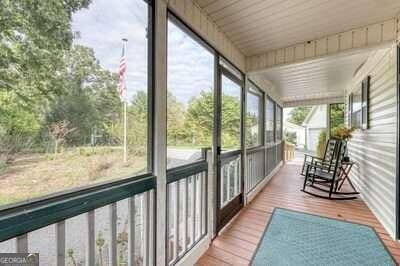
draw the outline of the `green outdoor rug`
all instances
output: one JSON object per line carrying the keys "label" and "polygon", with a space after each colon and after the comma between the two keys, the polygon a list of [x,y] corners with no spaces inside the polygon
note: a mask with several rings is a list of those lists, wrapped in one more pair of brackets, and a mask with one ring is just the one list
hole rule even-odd
{"label": "green outdoor rug", "polygon": [[303,213],[279,208],[275,208],[254,256],[252,260],[252,265],[297,265],[348,265],[352,266],[357,265],[396,265],[392,257],[377,235],[374,229],[368,226]]}

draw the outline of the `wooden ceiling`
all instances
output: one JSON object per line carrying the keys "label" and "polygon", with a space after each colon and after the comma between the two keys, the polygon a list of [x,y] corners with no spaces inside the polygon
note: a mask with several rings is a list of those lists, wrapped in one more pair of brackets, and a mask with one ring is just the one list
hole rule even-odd
{"label": "wooden ceiling", "polygon": [[374,23],[380,22],[394,17],[400,10],[400,0],[395,0],[196,0],[199,5],[242,52],[249,56],[299,43]]}

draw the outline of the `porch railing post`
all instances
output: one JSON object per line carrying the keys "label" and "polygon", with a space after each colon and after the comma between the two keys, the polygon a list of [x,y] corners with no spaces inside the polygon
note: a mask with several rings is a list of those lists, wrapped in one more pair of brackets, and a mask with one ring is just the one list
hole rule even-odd
{"label": "porch railing post", "polygon": [[216,235],[215,226],[214,227],[216,220],[215,214],[216,202],[216,195],[215,182],[214,182],[216,175],[215,177],[214,166],[214,158],[212,150],[211,149],[207,151],[208,173],[207,179],[206,186],[207,204],[206,209],[207,214],[205,218],[206,218],[206,222],[207,230],[209,237],[210,242],[215,235]]}
{"label": "porch railing post", "polygon": [[154,43],[154,72],[155,76],[153,92],[154,90],[154,143],[153,150],[154,162],[154,173],[157,177],[156,200],[156,235],[156,254],[155,265],[166,265],[166,250],[167,246],[166,227],[166,204],[167,200],[166,193],[166,153],[167,101],[167,4],[165,0],[154,1],[155,6],[154,19],[155,26]]}

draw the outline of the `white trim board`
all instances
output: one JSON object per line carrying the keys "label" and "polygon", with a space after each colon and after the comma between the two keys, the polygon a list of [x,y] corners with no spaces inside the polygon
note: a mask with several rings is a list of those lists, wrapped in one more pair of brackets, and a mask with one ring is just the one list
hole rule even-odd
{"label": "white trim board", "polygon": [[208,249],[210,245],[211,241],[210,235],[208,234],[201,240],[197,243],[196,247],[192,248],[187,254],[178,261],[175,265],[180,266],[195,265],[196,263],[201,257]]}

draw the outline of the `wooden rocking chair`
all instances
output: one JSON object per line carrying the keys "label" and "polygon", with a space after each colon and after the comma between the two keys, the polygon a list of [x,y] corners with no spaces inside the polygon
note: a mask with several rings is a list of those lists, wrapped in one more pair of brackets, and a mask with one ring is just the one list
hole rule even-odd
{"label": "wooden rocking chair", "polygon": [[[312,162],[307,162],[305,165],[305,177],[302,191],[308,194],[318,197],[327,199],[344,200],[349,200],[358,198],[354,195],[360,194],[357,192],[343,192],[338,190],[339,181],[341,181],[343,172],[342,161],[346,151],[347,145],[346,141],[337,140],[336,148],[337,150],[333,154],[333,158],[330,162],[328,161],[323,161],[315,160]],[[328,196],[323,195],[312,192],[306,189],[310,187],[328,194]]]}
{"label": "wooden rocking chair", "polygon": [[337,151],[337,145],[340,140],[334,139],[329,139],[326,145],[324,155],[322,158],[312,155],[308,154],[304,154],[304,162],[302,168],[301,175],[305,176],[306,168],[307,164],[312,164],[317,161],[326,164],[326,163],[330,165],[330,167],[332,166],[332,162],[334,158]]}

